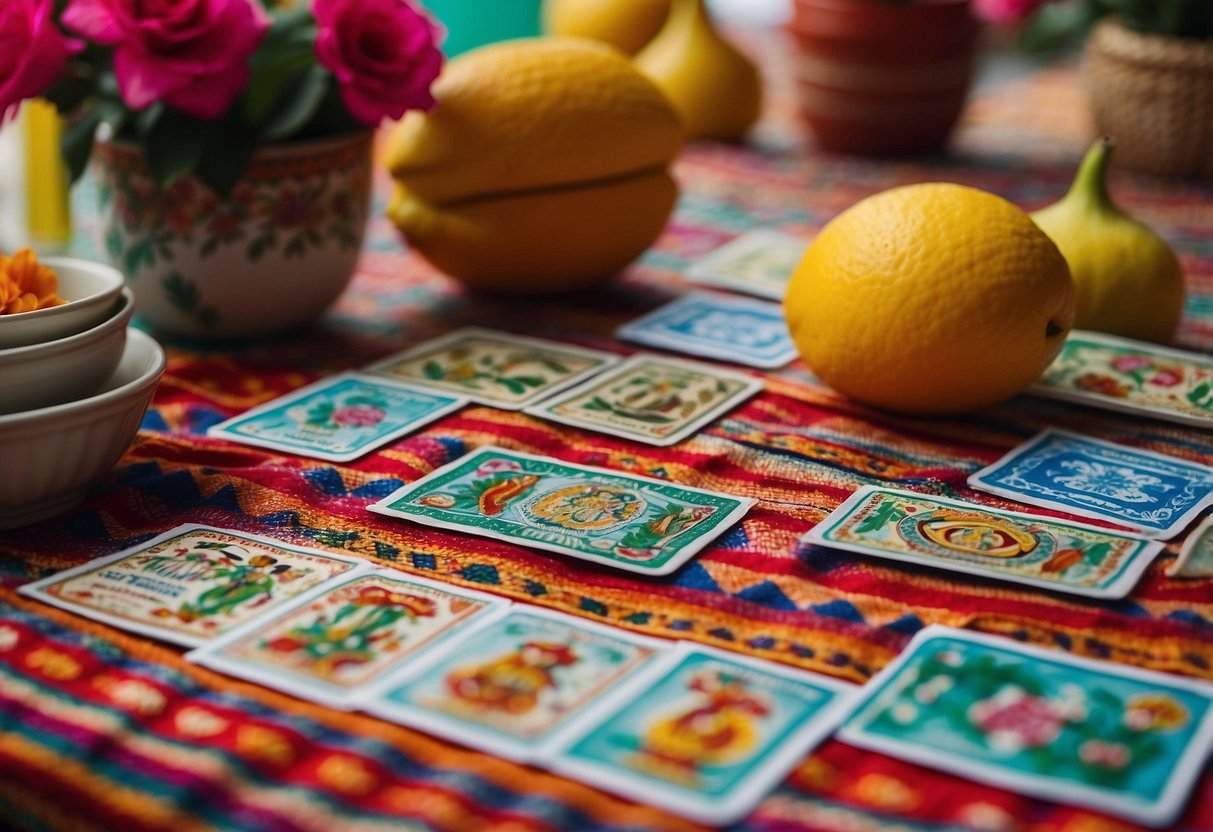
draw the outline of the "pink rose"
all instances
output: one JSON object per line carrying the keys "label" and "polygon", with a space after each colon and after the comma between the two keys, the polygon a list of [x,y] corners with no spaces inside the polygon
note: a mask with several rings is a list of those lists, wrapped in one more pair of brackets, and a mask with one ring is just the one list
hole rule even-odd
{"label": "pink rose", "polygon": [[399,119],[408,109],[429,109],[435,103],[429,88],[441,69],[442,57],[435,43],[434,25],[405,0],[313,0],[312,11],[318,25],[316,50],[319,61],[333,73],[339,83],[344,104],[353,118],[370,126],[377,126],[383,118]]}
{"label": "pink rose", "polygon": [[339,425],[349,427],[369,427],[379,424],[386,417],[386,412],[381,408],[371,405],[352,405],[337,409],[333,414],[332,421]]}
{"label": "pink rose", "polygon": [[1014,24],[1029,16],[1039,8],[1044,5],[1047,0],[975,0],[974,7],[979,17],[993,24],[1002,25]]}
{"label": "pink rose", "polygon": [[271,22],[265,10],[254,0],[73,0],[63,16],[64,25],[103,45],[115,47],[113,63],[121,95],[129,107],[140,110],[160,101],[184,113],[205,119],[219,118],[250,81],[248,62]]}
{"label": "pink rose", "polygon": [[0,122],[15,114],[17,105],[25,99],[38,96],[47,90],[63,70],[69,55],[79,51],[83,47],[79,42],[66,38],[54,23],[54,0],[4,0],[0,5]]}

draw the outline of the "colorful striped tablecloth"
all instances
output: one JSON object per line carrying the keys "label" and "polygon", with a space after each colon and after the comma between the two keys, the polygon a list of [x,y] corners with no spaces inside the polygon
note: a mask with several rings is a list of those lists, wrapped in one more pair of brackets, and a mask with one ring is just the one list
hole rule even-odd
{"label": "colorful striped tablecloth", "polygon": [[[14,589],[25,582],[137,543],[184,522],[214,524],[329,549],[646,634],[692,640],[861,683],[892,659],[920,628],[936,622],[1147,668],[1213,680],[1213,580],[1173,581],[1163,575],[1184,537],[1173,540],[1127,600],[1101,603],[797,545],[797,538],[862,484],[884,483],[983,503],[964,478],[1048,424],[1207,463],[1213,462],[1213,437],[1198,430],[1025,397],[971,417],[923,420],[895,417],[848,402],[819,383],[800,362],[769,374],[766,391],[690,440],[662,450],[482,406],[470,406],[353,463],[336,465],[229,444],[203,435],[208,426],[322,376],[357,366],[463,324],[490,325],[622,352],[613,328],[684,290],[686,265],[747,229],[772,228],[806,236],[864,195],[909,181],[950,180],[983,187],[1032,209],[1061,195],[1090,137],[1077,75],[1072,66],[1053,67],[975,95],[951,154],[919,160],[874,161],[819,154],[795,125],[773,45],[771,110],[749,146],[692,145],[676,167],[684,194],[667,232],[639,264],[598,292],[543,301],[512,302],[471,296],[406,252],[392,228],[378,219],[350,290],[314,329],[293,337],[224,350],[170,345],[168,369],[137,439],[105,484],[77,511],[37,526],[0,534],[0,827],[37,830],[360,830],[364,829],[657,830],[690,828],[685,820],[541,771],[519,766],[362,715],[340,713],[192,666],[174,649],[25,600]],[[669,578],[650,580],[515,546],[403,523],[367,513],[366,505],[471,449],[487,443],[758,498],[742,524]],[[1135,828],[1092,811],[1038,801],[856,749],[831,738],[808,757],[741,827],[756,830],[1014,830],[1090,832]],[[1191,290],[1178,344],[1213,349],[1213,191],[1201,185],[1115,173],[1111,186],[1118,200],[1174,243]],[[1207,769],[1177,829],[1213,830],[1213,776]]]}

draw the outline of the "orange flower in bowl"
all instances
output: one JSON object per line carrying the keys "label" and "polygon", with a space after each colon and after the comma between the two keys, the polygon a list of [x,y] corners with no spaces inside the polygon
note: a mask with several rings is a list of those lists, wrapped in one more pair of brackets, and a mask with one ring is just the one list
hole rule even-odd
{"label": "orange flower in bowl", "polygon": [[58,293],[58,278],[56,272],[48,266],[38,262],[35,252],[29,248],[22,248],[10,258],[0,253],[0,314],[9,314],[27,312],[60,305],[66,302]]}

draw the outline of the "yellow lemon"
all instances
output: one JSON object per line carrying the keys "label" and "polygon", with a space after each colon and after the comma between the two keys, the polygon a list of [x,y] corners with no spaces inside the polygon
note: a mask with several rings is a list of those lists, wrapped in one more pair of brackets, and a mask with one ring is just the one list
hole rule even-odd
{"label": "yellow lemon", "polygon": [[662,27],[670,8],[670,0],[545,0],[543,7],[544,30],[549,34],[591,38],[604,41],[629,54],[634,54],[652,39]]}
{"label": "yellow lemon", "polygon": [[441,270],[475,288],[504,293],[530,294],[581,289],[613,274],[640,255],[661,233],[676,200],[677,188],[667,169],[684,143],[678,115],[660,91],[618,51],[604,43],[574,38],[540,38],[505,42],[473,50],[448,63],[433,89],[438,105],[429,113],[409,113],[389,136],[387,163],[397,185],[388,213],[411,247]]}
{"label": "yellow lemon", "polygon": [[1011,397],[1035,380],[1058,352],[1074,320],[1075,293],[1066,262],[1054,244],[1023,211],[1000,197],[972,188],[943,182],[895,188],[864,199],[832,220],[811,243],[789,282],[784,308],[791,333],[808,367],[823,381],[851,398],[882,408],[914,414],[959,413],[991,405]]}

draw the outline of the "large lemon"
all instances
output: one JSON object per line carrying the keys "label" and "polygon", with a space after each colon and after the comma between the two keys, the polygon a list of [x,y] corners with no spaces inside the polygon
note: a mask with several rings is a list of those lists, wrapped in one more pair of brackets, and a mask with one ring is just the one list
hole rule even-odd
{"label": "large lemon", "polygon": [[958,413],[981,408],[1009,398],[1034,381],[1055,356],[1074,320],[1075,294],[1066,262],[1056,247],[1023,211],[998,196],[955,184],[933,183],[895,188],[864,199],[832,220],[811,243],[789,284],[784,307],[790,331],[807,365],[821,380],[850,397],[878,407],[914,414]]}
{"label": "large lemon", "polygon": [[663,230],[678,192],[667,168],[684,143],[680,119],[662,93],[615,48],[588,39],[544,38],[504,42],[465,53],[448,64],[432,90],[438,103],[430,113],[410,112],[389,137],[387,164],[398,184],[388,212],[412,248],[441,270],[474,287],[504,293],[527,294],[582,289],[618,271],[646,250]]}

